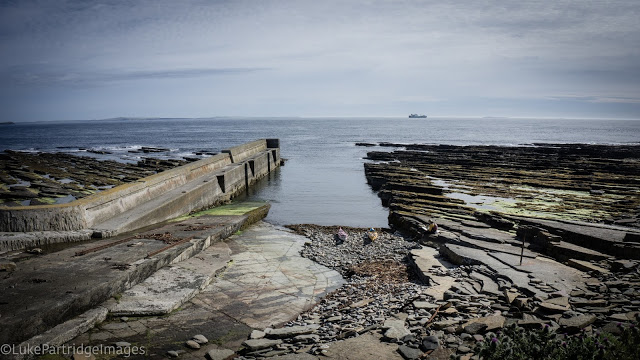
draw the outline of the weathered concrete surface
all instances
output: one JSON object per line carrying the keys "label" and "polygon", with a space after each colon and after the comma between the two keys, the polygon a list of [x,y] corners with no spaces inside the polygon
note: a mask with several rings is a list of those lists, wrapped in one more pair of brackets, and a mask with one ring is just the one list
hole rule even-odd
{"label": "weathered concrete surface", "polygon": [[51,231],[29,232],[24,232],[20,233],[16,232],[0,232],[0,254],[10,251],[34,248],[40,248],[49,246],[53,244],[85,241],[92,240],[93,230],[80,230],[76,231]]}
{"label": "weathered concrete surface", "polygon": [[[269,206],[263,203],[257,203],[243,215],[203,216],[192,218],[127,238],[125,242],[75,257],[76,252],[114,243],[119,240],[103,240],[79,245],[57,252],[22,261],[15,271],[0,280],[0,343],[20,343],[84,312],[100,304],[109,298],[139,283],[159,269],[177,259],[187,259],[214,243],[229,236],[247,225],[266,216]],[[165,241],[174,242],[184,238],[191,239],[152,256],[148,254],[168,247]]]}
{"label": "weathered concrete surface", "polygon": [[224,270],[231,259],[231,251],[226,243],[220,242],[204,250],[196,256],[184,261],[162,268],[141,283],[124,292],[118,301],[113,301],[108,306],[111,316],[143,316],[168,314],[192,298],[212,281],[218,273]]}
{"label": "weathered concrete surface", "polygon": [[[336,272],[300,256],[300,250],[308,239],[264,222],[260,222],[229,238],[225,243],[232,252],[230,265],[203,291],[168,315],[137,318],[129,317],[125,323],[118,317],[99,325],[94,329],[72,340],[69,344],[98,345],[122,341],[146,346],[148,358],[165,358],[167,351],[179,351],[182,359],[202,359],[210,349],[224,349],[239,350],[254,328],[262,328],[286,322],[313,305],[326,294],[344,283],[342,277]],[[189,349],[183,344],[196,334],[203,334],[210,342],[197,350]]]}
{"label": "weathered concrete surface", "polygon": [[243,189],[247,188],[259,178],[276,169],[280,165],[279,150],[268,147],[279,145],[279,141],[263,139],[229,149],[223,153],[140,179],[133,183],[129,183],[112,188],[67,204],[33,206],[23,207],[0,207],[0,230],[14,232],[62,230],[75,230],[94,228],[102,230],[106,234],[110,234],[127,231],[157,223],[189,212],[205,208],[227,201]]}
{"label": "weathered concrete surface", "polygon": [[[20,344],[19,348],[25,349],[29,347],[39,346],[45,344],[53,346],[58,346],[63,344],[91,329],[97,324],[102,322],[107,318],[108,311],[105,307],[100,306],[87,311],[79,316],[63,323],[42,334],[36,336]],[[20,356],[16,358],[28,358],[27,354],[23,354],[26,356]]]}

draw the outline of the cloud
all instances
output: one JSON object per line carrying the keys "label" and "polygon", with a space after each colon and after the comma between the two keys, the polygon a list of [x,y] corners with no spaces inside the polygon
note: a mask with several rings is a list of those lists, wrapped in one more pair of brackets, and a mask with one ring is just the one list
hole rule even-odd
{"label": "cloud", "polygon": [[594,96],[572,95],[563,95],[561,96],[550,96],[547,98],[551,100],[564,101],[586,102],[593,103],[614,103],[627,104],[640,104],[640,96],[636,97],[604,97]]}
{"label": "cloud", "polygon": [[33,71],[33,68],[42,68],[42,66],[13,67],[7,76],[12,79],[16,85],[60,85],[83,86],[99,86],[114,82],[144,80],[182,79],[229,75],[241,75],[270,70],[267,68],[213,68],[191,69],[177,69],[110,72],[90,73],[69,72],[61,71],[54,72],[40,71]]}
{"label": "cloud", "polygon": [[[161,102],[168,109],[172,106],[160,95],[160,84],[178,87],[188,98],[202,101],[190,107],[208,115],[215,111],[234,111],[228,104],[237,104],[239,112],[249,108],[260,116],[260,106],[275,113],[279,105],[284,114],[295,108],[302,115],[326,114],[326,108],[352,113],[366,107],[368,115],[378,110],[386,115],[416,111],[412,107],[449,103],[443,111],[481,112],[483,99],[528,99],[538,107],[541,98],[559,105],[552,97],[562,93],[597,99],[633,99],[640,91],[640,21],[640,4],[635,0],[604,2],[575,0],[510,2],[466,0],[446,2],[432,0],[258,1],[88,0],[29,0],[0,3],[0,92],[10,93],[15,84],[37,95],[18,102],[26,113],[31,107],[26,102],[44,100],[50,91],[102,88],[84,95],[106,97],[103,87],[119,96],[124,90],[147,94],[150,102]],[[137,105],[122,102],[113,104],[111,112],[98,117],[114,117]],[[82,106],[70,102],[68,117],[81,118]],[[640,117],[640,109],[624,108],[631,115]],[[60,93],[56,110],[64,108]],[[201,93],[217,95],[202,99]]]}

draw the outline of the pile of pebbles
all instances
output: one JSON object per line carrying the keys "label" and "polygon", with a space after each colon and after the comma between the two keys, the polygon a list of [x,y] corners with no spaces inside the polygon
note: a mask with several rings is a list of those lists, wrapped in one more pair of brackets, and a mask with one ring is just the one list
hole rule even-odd
{"label": "pile of pebbles", "polygon": [[351,272],[351,267],[360,263],[390,260],[404,262],[409,251],[414,248],[420,248],[421,246],[397,233],[393,233],[387,230],[378,230],[379,237],[373,242],[368,239],[366,229],[348,228],[343,228],[349,235],[344,242],[339,240],[337,236],[337,227],[324,227],[313,225],[296,225],[289,228],[310,239],[301,252],[302,256],[340,272],[344,276],[349,276]]}

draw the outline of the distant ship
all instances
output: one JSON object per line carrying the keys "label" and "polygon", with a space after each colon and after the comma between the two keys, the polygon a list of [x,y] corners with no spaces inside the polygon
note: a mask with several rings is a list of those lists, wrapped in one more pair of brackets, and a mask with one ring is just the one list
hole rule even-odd
{"label": "distant ship", "polygon": [[409,118],[427,118],[427,116],[422,114],[411,114],[410,113]]}

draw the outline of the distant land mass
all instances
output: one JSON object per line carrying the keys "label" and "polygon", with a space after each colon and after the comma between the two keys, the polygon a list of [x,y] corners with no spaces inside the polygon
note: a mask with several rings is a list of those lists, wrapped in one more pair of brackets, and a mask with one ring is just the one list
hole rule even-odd
{"label": "distant land mass", "polygon": [[16,123],[10,121],[8,122],[0,122],[0,125],[11,125]]}

